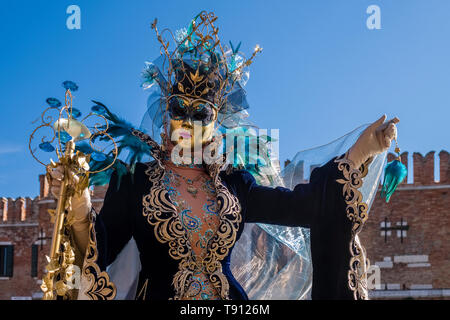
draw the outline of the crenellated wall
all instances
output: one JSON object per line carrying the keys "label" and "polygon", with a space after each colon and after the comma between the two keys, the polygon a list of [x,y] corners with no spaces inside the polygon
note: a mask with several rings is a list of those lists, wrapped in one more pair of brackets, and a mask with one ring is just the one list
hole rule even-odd
{"label": "crenellated wall", "polygon": [[[401,161],[408,169],[408,174],[413,173],[413,185],[425,185],[446,184],[450,183],[450,156],[448,152],[442,149],[437,156],[434,151],[430,151],[424,157],[421,153],[415,152],[413,154],[413,161],[412,168],[408,166],[408,152],[403,152],[401,155]],[[435,161],[435,157],[439,157],[439,181],[435,183]],[[388,157],[388,161],[391,161],[397,156],[389,152]],[[408,179],[406,178],[402,184],[407,184]]]}
{"label": "crenellated wall", "polygon": [[[36,222],[41,219],[38,210],[34,210],[33,206],[41,205],[47,203],[54,203],[54,197],[50,194],[49,185],[45,176],[46,175],[39,175],[40,188],[40,192],[39,196],[33,199],[29,197],[24,198],[20,197],[15,199],[2,197],[0,199],[0,224],[5,223]],[[99,210],[103,201],[107,189],[107,185],[105,186],[96,186],[91,191],[91,196],[95,208]]]}
{"label": "crenellated wall", "polygon": [[33,220],[37,218],[33,213],[32,207],[35,200],[28,197],[24,198],[20,197],[16,199],[10,198],[6,198],[2,197],[0,200],[0,223],[15,223]]}

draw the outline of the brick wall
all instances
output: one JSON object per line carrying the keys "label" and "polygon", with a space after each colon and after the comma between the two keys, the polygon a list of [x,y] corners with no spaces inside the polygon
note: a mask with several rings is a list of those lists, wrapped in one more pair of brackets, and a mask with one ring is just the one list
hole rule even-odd
{"label": "brick wall", "polygon": [[[44,275],[47,262],[45,256],[50,253],[51,238],[53,231],[53,225],[50,220],[50,216],[47,210],[56,208],[56,202],[49,192],[49,187],[44,175],[39,175],[39,181],[40,195],[34,199],[28,198],[19,198],[15,199],[7,198],[0,198],[0,244],[12,244],[14,247],[14,263],[13,276],[10,278],[0,278],[0,300],[11,299],[11,297],[28,298],[38,299],[42,296],[40,288],[41,280]],[[92,193],[92,199],[94,207],[99,211],[102,205],[106,187],[96,187]],[[38,272],[37,277],[31,277],[31,257],[33,244],[39,245],[38,252]]]}
{"label": "brick wall", "polygon": [[29,288],[33,287],[36,282],[31,276],[31,245],[38,236],[38,218],[36,213],[33,209],[33,200],[29,198],[19,198],[15,199],[7,198],[0,198],[0,210],[1,214],[0,225],[0,244],[5,245],[14,245],[14,263],[13,276],[10,278],[0,278],[0,299],[9,299],[11,291],[15,295],[28,295]]}
{"label": "brick wall", "polygon": [[[394,290],[403,290],[403,297],[409,297],[412,293],[417,294],[414,290],[421,290],[422,299],[430,292],[435,296],[440,294],[436,289],[450,289],[450,244],[449,240],[450,224],[450,173],[449,153],[445,151],[439,152],[440,171],[440,181],[435,182],[434,171],[434,161],[435,151],[423,156],[419,153],[413,153],[413,168],[409,167],[409,172],[413,171],[413,183],[407,183],[407,179],[401,184],[387,203],[377,195],[369,214],[369,219],[362,232],[361,239],[366,248],[371,263],[380,266],[382,289],[390,289],[395,291],[377,292],[376,297],[385,298],[400,293]],[[402,162],[408,166],[407,153],[402,153]],[[393,160],[394,156],[390,154],[387,161]],[[403,224],[402,230],[397,229]]]}

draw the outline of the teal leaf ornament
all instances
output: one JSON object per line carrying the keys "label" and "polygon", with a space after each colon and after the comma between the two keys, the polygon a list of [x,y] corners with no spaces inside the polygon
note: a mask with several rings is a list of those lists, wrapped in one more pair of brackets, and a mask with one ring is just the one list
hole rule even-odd
{"label": "teal leaf ornament", "polygon": [[400,155],[396,159],[388,163],[385,169],[384,175],[384,179],[381,191],[381,197],[385,199],[387,204],[389,202],[390,198],[396,189],[399,184],[404,180],[407,175],[407,169],[405,165],[400,161]]}

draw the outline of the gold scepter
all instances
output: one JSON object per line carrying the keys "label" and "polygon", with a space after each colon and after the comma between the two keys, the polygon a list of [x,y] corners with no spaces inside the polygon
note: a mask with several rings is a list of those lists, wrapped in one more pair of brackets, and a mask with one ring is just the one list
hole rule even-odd
{"label": "gold scepter", "polygon": [[[41,114],[42,124],[35,129],[30,137],[29,147],[32,155],[38,162],[46,166],[48,181],[51,177],[49,171],[59,165],[64,169],[64,176],[61,182],[60,192],[58,196],[56,210],[48,210],[52,217],[54,224],[50,255],[46,256],[48,263],[46,267],[47,272],[43,279],[41,287],[44,294],[43,300],[54,300],[59,298],[70,299],[70,290],[73,289],[75,253],[71,240],[71,225],[73,220],[70,214],[71,208],[71,198],[77,193],[81,194],[89,185],[89,174],[97,173],[109,169],[117,159],[117,146],[112,137],[107,133],[108,127],[108,121],[102,115],[91,113],[81,121],[73,119],[73,112],[80,112],[72,107],[72,95],[70,89],[66,88],[65,99],[65,104],[59,111],[58,120],[53,123],[53,118],[45,115],[48,111],[57,109],[62,105],[57,99],[53,98],[46,99],[50,106]],[[75,152],[75,145],[77,141],[88,139],[92,150],[96,149],[92,143],[94,136],[105,135],[114,143],[114,158],[109,165],[101,170],[89,171],[90,154],[86,155],[79,150]],[[50,165],[46,165],[35,156],[36,149],[32,150],[31,145],[35,132],[45,127],[53,129],[53,139],[46,141],[46,136],[43,137],[39,148],[47,152],[57,151],[58,163],[51,161]],[[97,123],[94,127],[95,131],[93,135],[82,122],[93,115],[104,118],[105,124],[100,131]],[[58,138],[58,148],[53,147],[52,143]],[[67,112],[68,118],[62,118],[63,112]],[[72,174],[76,174],[80,179],[75,180]]]}
{"label": "gold scepter", "polygon": [[[64,174],[64,178],[62,182],[56,210],[56,218],[52,240],[51,250],[50,255],[51,260],[55,259],[59,256],[60,252],[61,236],[61,231],[63,227],[65,210],[66,189],[67,189],[69,175],[65,170]],[[72,140],[71,140],[66,143],[65,159],[71,159],[75,148],[75,146]]]}
{"label": "gold scepter", "polygon": [[[73,192],[71,192],[70,187],[73,183],[69,170],[73,166],[71,162],[74,158],[75,144],[73,139],[66,142],[64,156],[59,158],[59,163],[64,167],[64,177],[61,183],[60,192],[57,201],[56,211],[51,212],[55,221],[52,238],[50,254],[47,258],[48,264],[46,268],[47,272],[43,280],[41,288],[44,293],[44,300],[55,300],[54,290],[58,296],[64,297],[71,287],[68,284],[74,274],[73,264],[75,260],[75,254],[69,238],[67,234],[67,229],[69,222],[68,207],[68,200],[73,196]],[[51,161],[51,167],[57,167],[57,164]]]}

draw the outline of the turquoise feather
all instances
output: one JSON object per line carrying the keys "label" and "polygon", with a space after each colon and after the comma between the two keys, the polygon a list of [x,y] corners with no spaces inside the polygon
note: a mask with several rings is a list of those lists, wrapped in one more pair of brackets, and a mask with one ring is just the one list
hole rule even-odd
{"label": "turquoise feather", "polygon": [[[275,141],[272,137],[265,135],[257,136],[247,127],[238,127],[227,131],[228,135],[239,137],[244,139],[244,146],[241,148],[236,148],[237,140],[235,140],[233,145],[227,145],[225,140],[223,146],[223,153],[231,155],[231,159],[233,167],[244,169],[251,173],[257,180],[263,178],[262,168],[268,168],[273,167],[270,158],[269,143]],[[258,152],[250,152],[250,145],[258,146]],[[265,177],[272,183],[272,177],[270,176]]]}
{"label": "turquoise feather", "polygon": [[[90,109],[94,113],[103,116],[108,122],[108,127],[105,125],[94,128],[90,128],[94,131],[107,129],[107,133],[113,138],[117,145],[117,159],[111,167],[106,170],[99,172],[90,174],[89,179],[89,185],[103,186],[109,184],[112,173],[116,170],[118,178],[117,189],[118,189],[123,176],[130,172],[133,179],[134,170],[137,162],[141,162],[146,155],[150,156],[151,147],[132,134],[134,126],[109,110],[103,103],[92,100],[96,104]],[[112,150],[106,153],[98,150],[94,150],[88,141],[83,141],[76,144],[75,150],[90,156],[89,166],[91,171],[98,171],[103,169],[113,163],[115,156]],[[73,81],[64,81],[63,85],[66,90],[69,89],[73,92],[78,90],[78,86]],[[49,98],[45,101],[53,108],[59,108],[62,104],[57,98]],[[44,142],[39,145],[39,148],[46,152],[52,152],[56,149],[48,142]],[[111,142],[109,137],[100,135],[93,137],[91,141],[94,145],[97,139],[104,142]],[[65,143],[68,139],[68,134],[62,130],[60,139],[63,143],[61,152],[65,152]],[[80,117],[82,112],[72,107],[72,117]],[[125,162],[121,160],[118,157],[122,155],[124,151],[128,152]],[[157,77],[156,81],[160,80]]]}
{"label": "turquoise feather", "polygon": [[[102,115],[109,121],[108,126],[107,133],[116,141],[118,149],[118,157],[125,151],[129,151],[125,161],[117,159],[113,166],[107,170],[96,173],[90,174],[90,185],[102,186],[109,183],[112,173],[116,170],[118,177],[117,189],[119,188],[122,177],[129,172],[134,173],[136,163],[141,161],[146,155],[150,155],[151,148],[144,142],[132,135],[133,125],[117,116],[108,109],[105,105],[100,102],[92,100],[95,104],[92,108],[92,112]],[[98,152],[93,150],[87,142],[83,142],[77,145],[75,149],[87,154],[91,154],[90,163],[90,171],[95,171],[103,169],[112,163],[114,159],[114,155],[112,150],[107,153]],[[93,142],[98,138],[101,141],[108,142],[109,138],[105,136],[94,137]],[[106,126],[99,126],[100,130],[106,129]]]}

